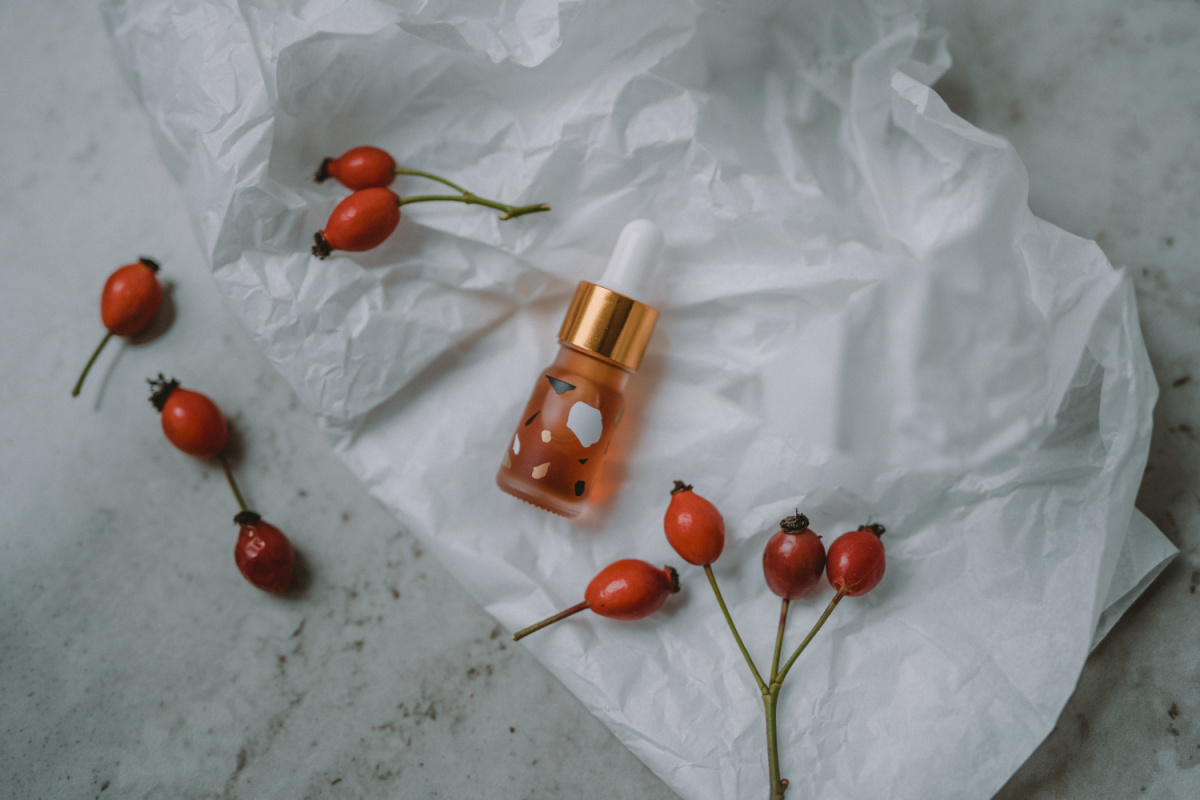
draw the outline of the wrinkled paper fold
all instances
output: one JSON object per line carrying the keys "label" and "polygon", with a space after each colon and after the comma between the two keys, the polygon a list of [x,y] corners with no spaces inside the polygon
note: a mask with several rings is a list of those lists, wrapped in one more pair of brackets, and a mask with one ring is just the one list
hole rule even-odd
{"label": "wrinkled paper fold", "polygon": [[[920,3],[519,0],[496,4],[316,0],[287,5],[259,0],[114,0],[104,7],[118,60],[146,109],[162,158],[180,182],[218,286],[232,309],[323,424],[345,462],[496,619],[513,630],[574,602],[597,569],[622,556],[679,564],[660,532],[672,480],[685,479],[723,510],[730,540],[715,569],[754,658],[768,663],[779,607],[761,579],[761,547],[780,519],[799,507],[826,541],[870,519],[887,524],[888,572],[876,592],[844,602],[798,663],[780,701],[783,770],[798,797],[990,798],[1053,727],[1089,651],[1175,551],[1133,505],[1148,450],[1156,387],[1140,334],[1132,284],[1096,247],[1031,215],[1024,169],[1009,143],[958,119],[929,87],[950,66],[942,35],[924,28]],[[629,625],[580,616],[527,639],[530,650],[668,784],[686,798],[758,797],[768,777],[758,694],[699,570],[686,568],[683,592],[656,616]],[[621,226],[639,216],[658,221],[667,239],[657,304],[663,317],[631,392],[621,451],[608,471],[608,498],[580,524],[547,515],[498,492],[492,480],[530,387],[555,351],[554,335],[575,281],[598,277]],[[321,159],[362,143],[385,147],[404,165],[445,175],[480,194],[515,203],[550,202],[554,211],[500,223],[492,213],[455,204],[408,206],[398,231],[378,250],[316,261],[308,246],[345,190],[310,179]],[[796,644],[832,592],[793,603],[789,642]],[[402,178],[401,193],[427,191],[417,178]]]}

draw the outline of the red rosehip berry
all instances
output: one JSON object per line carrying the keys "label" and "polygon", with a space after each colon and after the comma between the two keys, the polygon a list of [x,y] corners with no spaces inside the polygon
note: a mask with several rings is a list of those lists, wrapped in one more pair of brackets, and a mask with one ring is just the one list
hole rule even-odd
{"label": "red rosehip berry", "polygon": [[150,401],[161,413],[162,429],[168,440],[184,453],[200,458],[216,458],[225,450],[228,432],[226,420],[217,405],[209,398],[201,393],[181,388],[177,380],[166,381],[161,373],[156,380],[148,380],[153,390]]}
{"label": "red rosehip berry", "polygon": [[639,559],[621,559],[605,567],[590,581],[585,591],[585,601],[513,634],[513,641],[518,640],[557,621],[589,608],[600,616],[620,620],[634,620],[643,618],[658,610],[669,596],[679,591],[678,573],[670,566],[660,568]]}
{"label": "red rosehip berry", "polygon": [[379,245],[388,238],[398,225],[401,217],[399,196],[388,189],[375,187],[356,191],[341,201],[334,209],[324,229],[315,233],[312,251],[318,258],[325,258],[334,250],[357,252],[369,250]]}
{"label": "red rosehip berry", "polygon": [[849,596],[860,596],[870,591],[879,583],[884,574],[886,564],[884,547],[880,538],[886,532],[884,526],[876,523],[862,526],[857,530],[844,533],[833,542],[828,551],[827,574],[830,584],[839,591]]}
{"label": "red rosehip berry", "polygon": [[157,276],[160,267],[153,259],[142,257],[136,262],[120,267],[109,276],[103,288],[100,303],[102,323],[108,331],[87,363],[72,391],[72,396],[78,396],[87,375],[99,354],[112,336],[133,337],[144,331],[154,319],[161,307],[163,292]]}
{"label": "red rosehip berry", "polygon": [[770,537],[764,550],[763,559],[764,576],[771,591],[785,600],[793,600],[806,594],[818,584],[826,563],[826,552],[820,537],[809,528],[809,521],[806,516],[798,513],[781,521],[779,530]]}
{"label": "red rosehip berry", "polygon": [[295,556],[293,547],[284,533],[274,526],[262,520],[258,513],[246,510],[235,516],[234,522],[240,526],[238,537],[234,552],[235,561],[239,570],[248,581],[259,589],[275,594],[281,594],[289,588],[293,579]]}
{"label": "red rosehip berry", "polygon": [[671,499],[664,517],[664,530],[668,542],[685,561],[693,565],[709,566],[721,556],[725,542],[725,527],[723,518],[715,506],[708,500],[694,493],[693,487],[680,481],[676,481],[671,493]]}
{"label": "red rosehip berry", "polygon": [[332,177],[343,185],[352,190],[357,190],[374,187],[385,188],[392,184],[396,175],[396,162],[390,154],[380,148],[372,146],[360,146],[351,149],[337,158],[325,158],[315,176],[317,183]]}

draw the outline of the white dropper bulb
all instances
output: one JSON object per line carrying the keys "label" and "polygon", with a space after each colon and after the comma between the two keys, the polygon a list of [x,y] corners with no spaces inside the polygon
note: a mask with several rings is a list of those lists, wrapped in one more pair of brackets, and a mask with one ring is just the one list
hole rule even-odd
{"label": "white dropper bulb", "polygon": [[658,226],[650,220],[640,219],[630,222],[623,228],[608,264],[598,284],[617,293],[642,301],[646,298],[657,269],[663,244],[663,236]]}

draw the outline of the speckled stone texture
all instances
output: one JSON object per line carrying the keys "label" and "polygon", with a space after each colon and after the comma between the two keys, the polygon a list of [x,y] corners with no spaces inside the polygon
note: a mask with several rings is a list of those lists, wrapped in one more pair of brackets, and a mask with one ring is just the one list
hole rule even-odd
{"label": "speckled stone texture", "polygon": [[[0,796],[18,798],[248,798],[595,797],[663,800],[674,796],[496,625],[350,476],[291,393],[224,310],[197,247],[182,197],[156,158],[146,121],[114,69],[97,9],[83,0],[7,4],[0,32],[0,240],[4,255],[0,328]],[[1063,228],[1095,240],[1136,278],[1145,336],[1162,389],[1150,467],[1138,504],[1183,552],[1094,652],[1056,731],[998,797],[1013,800],[1200,796],[1200,461],[1200,2],[935,1],[929,21],[948,29],[956,66],[936,88],[969,121],[1010,138],[1029,169],[1033,211]],[[163,439],[143,381],[162,371],[213,397],[231,416],[234,466],[251,504],[290,535],[303,556],[297,588],[281,599],[245,584],[233,564],[235,506],[217,467],[179,454]],[[109,347],[77,400],[68,391],[102,333],[95,302],[107,272],[143,253],[160,259],[174,299],[167,320],[151,342]]]}

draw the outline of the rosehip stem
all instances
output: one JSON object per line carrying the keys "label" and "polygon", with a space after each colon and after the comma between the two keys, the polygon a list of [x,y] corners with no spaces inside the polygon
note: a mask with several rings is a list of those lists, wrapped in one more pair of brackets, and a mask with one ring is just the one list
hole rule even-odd
{"label": "rosehip stem", "polygon": [[717,584],[715,576],[710,565],[705,565],[704,570],[727,623],[738,646],[761,692],[765,693],[769,691],[768,686],[763,680],[742,640]]}
{"label": "rosehip stem", "polygon": [[216,457],[223,470],[230,487],[241,511],[245,512],[249,510],[248,506],[240,492],[227,459],[222,454]]}
{"label": "rosehip stem", "polygon": [[399,198],[399,202],[401,206],[414,203],[442,201],[459,202],[471,205],[480,205],[503,211],[499,218],[503,221],[528,214],[546,211],[550,211],[550,205],[542,203],[524,206],[514,206],[483,198],[470,194],[461,195],[419,195]]}
{"label": "rosehip stem", "polygon": [[407,175],[421,177],[436,181],[456,190],[465,195],[473,195],[473,193],[458,185],[438,175],[423,171],[406,168],[394,167],[394,174],[401,175]]}
{"label": "rosehip stem", "polygon": [[513,641],[518,641],[526,636],[560,620],[586,609],[590,606],[586,600],[578,604],[519,631],[515,633],[511,637]]}
{"label": "rosehip stem", "polygon": [[79,395],[85,379],[100,353],[112,337],[114,335],[112,331],[108,331],[102,339],[86,364],[79,378],[72,391],[72,396],[75,397]]}
{"label": "rosehip stem", "polygon": [[847,587],[842,587],[830,602],[825,610],[808,634],[788,660],[775,679],[774,683],[781,684],[795,661],[804,650],[829,617],[835,608],[848,591]]}

